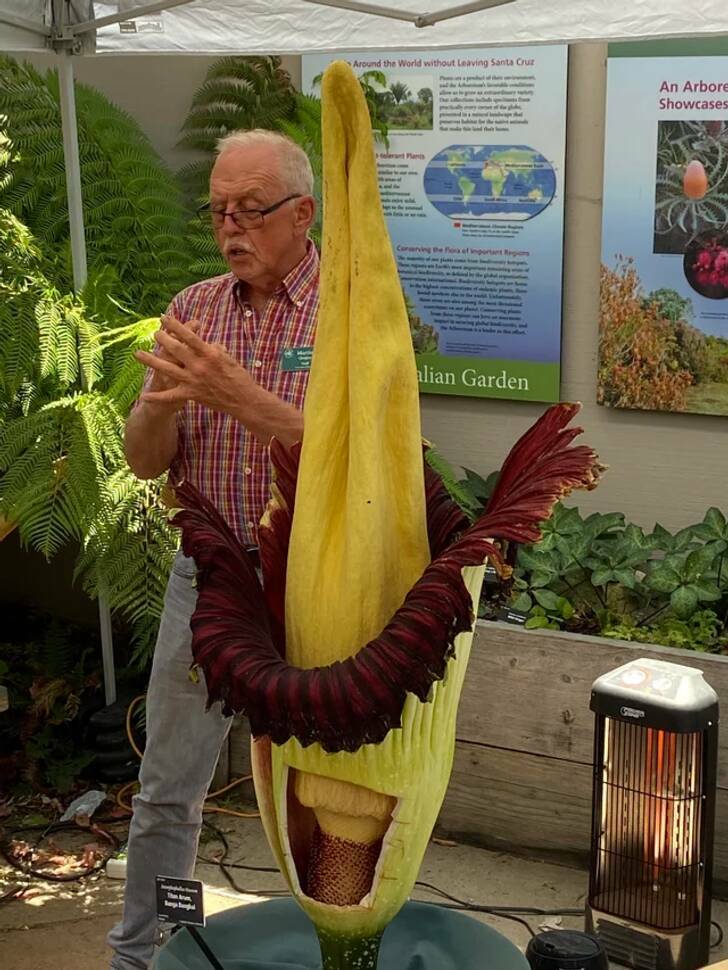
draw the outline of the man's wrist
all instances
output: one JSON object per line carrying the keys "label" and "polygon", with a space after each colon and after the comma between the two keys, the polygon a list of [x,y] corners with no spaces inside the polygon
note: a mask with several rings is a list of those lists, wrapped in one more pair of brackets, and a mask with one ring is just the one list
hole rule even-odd
{"label": "man's wrist", "polygon": [[259,408],[264,406],[269,398],[274,396],[252,380],[246,380],[240,389],[240,393],[236,395],[235,401],[229,412],[232,417],[247,428],[256,421],[256,414],[259,418]]}
{"label": "man's wrist", "polygon": [[168,420],[176,419],[176,415],[184,406],[184,402],[176,403],[172,403],[144,400],[139,403],[138,409],[144,416],[153,421],[161,423]]}

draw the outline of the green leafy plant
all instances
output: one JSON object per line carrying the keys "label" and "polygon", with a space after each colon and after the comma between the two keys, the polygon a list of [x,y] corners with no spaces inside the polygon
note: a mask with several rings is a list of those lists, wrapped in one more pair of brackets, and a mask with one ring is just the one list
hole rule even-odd
{"label": "green leafy plant", "polygon": [[[80,160],[86,242],[90,275],[114,273],[114,298],[138,315],[160,312],[175,293],[197,278],[190,270],[193,257],[186,230],[190,217],[178,180],[157,155],[137,123],[95,89],[77,83],[76,88]],[[72,290],[69,228],[57,72],[40,73],[9,58],[0,58],[0,127],[5,143],[4,159],[0,167],[0,205],[19,217],[38,241],[45,272],[61,293]]]}
{"label": "green leafy plant", "polygon": [[[507,559],[514,567],[510,579],[484,588],[479,615],[494,619],[504,605],[524,615],[527,629],[558,629],[716,652],[728,651],[728,523],[721,510],[709,508],[702,522],[672,534],[658,523],[650,534],[625,520],[623,513],[593,513],[584,518],[577,508],[557,503],[551,518],[541,524],[542,538],[538,543],[507,550]],[[470,517],[480,514],[494,486],[496,475],[485,478],[466,468],[463,478],[432,448],[426,456],[452,496]]]}
{"label": "green leafy plant", "polygon": [[281,121],[293,118],[296,108],[296,92],[290,75],[281,65],[280,56],[233,56],[217,59],[209,68],[203,82],[194,93],[178,145],[204,152],[205,160],[183,169],[181,174],[195,196],[206,191],[210,160],[219,139],[236,130],[258,128],[277,129]]}
{"label": "green leafy plant", "polygon": [[[132,626],[139,646],[139,661],[143,660],[156,629],[165,585],[177,539],[160,501],[163,482],[138,482],[127,468],[122,446],[123,421],[140,390],[143,372],[131,355],[137,347],[151,348],[157,318],[111,327],[90,313],[83,298],[61,293],[44,274],[39,248],[25,226],[9,212],[0,210],[0,467],[0,517],[16,523],[22,542],[50,558],[68,543],[80,546],[77,574],[90,594],[105,596],[111,607]],[[102,300],[103,280],[95,279],[87,288],[92,300]]]}
{"label": "green leafy plant", "polygon": [[713,610],[699,610],[686,620],[670,617],[642,626],[637,626],[628,620],[601,630],[601,636],[635,642],[650,643],[685,649],[692,649],[704,652],[726,652],[726,637],[724,628],[718,615]]}

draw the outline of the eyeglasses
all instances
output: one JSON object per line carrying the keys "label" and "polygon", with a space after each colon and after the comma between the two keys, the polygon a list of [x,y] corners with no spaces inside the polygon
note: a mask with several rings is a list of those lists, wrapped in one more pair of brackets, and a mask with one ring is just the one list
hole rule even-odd
{"label": "eyeglasses", "polygon": [[264,217],[277,210],[287,202],[301,197],[299,193],[289,196],[274,204],[264,209],[246,209],[228,210],[211,208],[211,203],[206,203],[197,210],[198,217],[205,223],[209,223],[215,228],[221,228],[224,224],[226,216],[230,216],[237,227],[245,230],[258,229],[263,225]]}

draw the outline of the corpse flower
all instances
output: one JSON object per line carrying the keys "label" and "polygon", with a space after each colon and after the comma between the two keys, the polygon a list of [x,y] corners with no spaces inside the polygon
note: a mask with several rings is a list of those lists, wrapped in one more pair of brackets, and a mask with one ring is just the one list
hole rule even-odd
{"label": "corpse flower", "polygon": [[487,559],[507,575],[497,540],[534,542],[555,501],[574,488],[593,488],[602,469],[590,448],[571,444],[580,429],[567,427],[578,405],[553,406],[518,442],[507,458],[484,516],[471,525],[423,460],[417,378],[406,309],[380,203],[370,121],[360,85],[347,63],[335,62],[323,76],[324,235],[321,270],[321,307],[305,411],[304,443],[289,450],[273,440],[270,451],[276,478],[260,531],[263,588],[248,557],[214,508],[186,485],[178,489],[184,550],[198,566],[198,604],[192,621],[194,662],[204,671],[210,704],[219,701],[226,713],[245,712],[251,723],[255,787],[266,835],[291,891],[317,927],[325,970],[370,970],[376,966],[380,935],[410,894],[446,789],[452,765],[457,707],[472,641],[474,615]]}

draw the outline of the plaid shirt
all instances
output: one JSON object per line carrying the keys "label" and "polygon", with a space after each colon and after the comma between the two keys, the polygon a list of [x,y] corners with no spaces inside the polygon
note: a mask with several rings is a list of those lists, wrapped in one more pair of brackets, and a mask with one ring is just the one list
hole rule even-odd
{"label": "plaid shirt", "polygon": [[[183,323],[193,318],[201,321],[199,336],[206,341],[222,344],[231,356],[245,366],[261,386],[297,408],[302,408],[308,377],[308,370],[282,370],[281,363],[282,351],[292,348],[311,348],[314,341],[319,301],[319,258],[315,247],[311,242],[305,257],[288,275],[270,298],[262,315],[246,302],[245,285],[229,274],[192,285],[176,296],[167,311]],[[269,497],[271,469],[267,448],[233,418],[195,402],[188,402],[178,414],[178,452],[170,470],[171,481],[187,480],[213,503],[244,545],[257,545],[257,527]]]}

